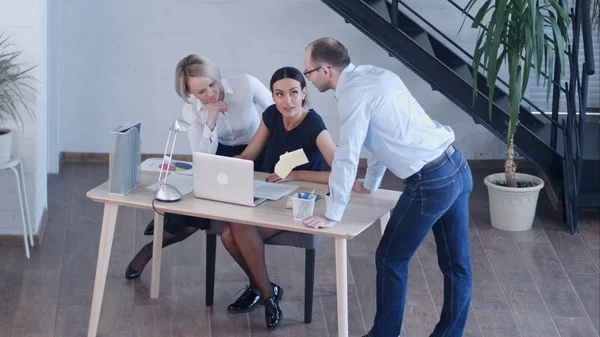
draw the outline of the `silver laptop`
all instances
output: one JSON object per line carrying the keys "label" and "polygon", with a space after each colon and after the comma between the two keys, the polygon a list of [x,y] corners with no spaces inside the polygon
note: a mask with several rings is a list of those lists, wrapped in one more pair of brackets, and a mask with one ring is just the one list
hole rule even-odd
{"label": "silver laptop", "polygon": [[249,160],[195,152],[193,154],[193,195],[198,198],[208,199],[213,200],[248,206],[256,206],[268,199],[264,198],[258,198],[254,197],[254,163]]}

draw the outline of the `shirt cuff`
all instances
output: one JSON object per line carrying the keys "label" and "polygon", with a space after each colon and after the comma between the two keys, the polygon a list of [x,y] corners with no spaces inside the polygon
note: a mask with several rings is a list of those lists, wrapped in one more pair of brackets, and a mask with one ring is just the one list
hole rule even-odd
{"label": "shirt cuff", "polygon": [[346,205],[341,203],[336,203],[331,200],[331,197],[327,197],[329,198],[326,198],[326,209],[325,216],[330,219],[339,222],[342,218]]}
{"label": "shirt cuff", "polygon": [[383,177],[380,177],[376,178],[372,176],[368,175],[364,178],[363,184],[365,188],[371,191],[373,191],[377,190],[380,186]]}
{"label": "shirt cuff", "polygon": [[205,124],[203,130],[203,138],[206,139],[210,140],[211,143],[214,143],[216,139],[215,134],[216,136],[216,127],[211,131],[209,127]]}

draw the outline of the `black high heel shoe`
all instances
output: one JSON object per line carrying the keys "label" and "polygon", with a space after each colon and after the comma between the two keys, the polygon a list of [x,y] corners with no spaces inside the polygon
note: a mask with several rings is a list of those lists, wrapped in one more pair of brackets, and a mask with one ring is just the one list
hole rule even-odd
{"label": "black high heel shoe", "polygon": [[[240,297],[237,298],[235,302],[229,305],[227,309],[230,314],[239,314],[251,312],[259,306],[264,304],[261,293],[259,292],[255,293],[248,285],[245,290]],[[274,295],[277,301],[281,301],[283,294],[283,289],[278,285],[271,283],[273,287],[273,291]]]}
{"label": "black high heel shoe", "polygon": [[242,294],[236,301],[228,306],[227,311],[232,314],[240,314],[250,312],[260,305],[262,305],[262,301],[260,293],[256,293],[248,286]]}
{"label": "black high heel shoe", "polygon": [[265,308],[265,318],[266,326],[268,330],[273,330],[277,328],[280,324],[282,319],[282,311],[279,306],[276,297],[272,295],[272,297],[263,300]]}
{"label": "black high heel shoe", "polygon": [[130,263],[127,267],[125,273],[125,278],[128,279],[132,279],[139,278],[141,275],[143,271],[143,267],[141,270],[137,271],[132,268]]}
{"label": "black high heel shoe", "polygon": [[274,296],[276,298],[277,302],[281,301],[283,297],[283,290],[279,285],[272,283]]}

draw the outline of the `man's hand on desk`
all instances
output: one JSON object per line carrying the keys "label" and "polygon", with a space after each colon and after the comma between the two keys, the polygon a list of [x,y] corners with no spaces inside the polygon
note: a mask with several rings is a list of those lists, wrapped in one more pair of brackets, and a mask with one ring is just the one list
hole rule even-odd
{"label": "man's hand on desk", "polygon": [[353,190],[356,192],[364,194],[370,194],[371,192],[370,190],[364,187],[364,179],[356,179],[353,186]]}
{"label": "man's hand on desk", "polygon": [[336,221],[330,219],[324,216],[311,216],[309,217],[304,219],[303,222],[307,227],[314,228],[326,228],[333,227],[336,223]]}

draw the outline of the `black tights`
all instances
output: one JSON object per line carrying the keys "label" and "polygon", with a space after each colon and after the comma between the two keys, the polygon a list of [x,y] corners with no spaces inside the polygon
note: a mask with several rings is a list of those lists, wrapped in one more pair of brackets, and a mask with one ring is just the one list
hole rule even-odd
{"label": "black tights", "polygon": [[[140,250],[131,262],[131,267],[136,271],[142,270],[150,260],[152,258],[153,250],[153,240],[141,248]],[[184,226],[180,232],[176,234],[172,234],[166,231],[163,231],[163,237],[162,246],[163,248],[173,244],[184,240],[191,235],[195,233],[199,229],[191,226]]]}
{"label": "black tights", "polygon": [[261,291],[264,300],[274,296],[273,288],[268,276],[265,260],[265,249],[264,240],[280,232],[280,230],[252,226],[234,223],[229,223],[223,228],[221,236],[222,241],[225,247],[234,259],[250,279],[250,287],[254,292]]}

